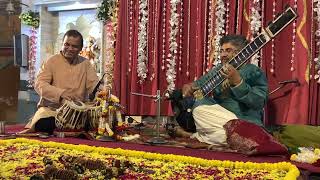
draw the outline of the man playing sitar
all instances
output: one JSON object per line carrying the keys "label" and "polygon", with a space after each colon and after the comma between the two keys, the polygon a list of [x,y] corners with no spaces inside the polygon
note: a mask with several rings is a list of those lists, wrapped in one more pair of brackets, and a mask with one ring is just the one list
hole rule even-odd
{"label": "man playing sitar", "polygon": [[270,23],[266,28],[262,28],[261,33],[254,38],[250,43],[242,35],[226,35],[220,39],[220,55],[221,63],[199,79],[191,83],[184,85],[181,90],[176,90],[171,93],[170,97],[177,122],[183,128],[178,128],[177,133],[188,137],[192,136],[205,144],[213,144],[226,145],[226,133],[223,127],[227,122],[233,119],[241,119],[255,124],[259,126],[263,126],[262,119],[264,106],[267,100],[268,92],[268,88],[266,76],[260,68],[252,64],[247,64],[248,60],[283,29],[297,18],[297,14],[292,8],[288,6],[283,13]]}
{"label": "man playing sitar", "polygon": [[[222,145],[226,144],[226,135],[223,126],[224,124],[233,119],[243,119],[254,123],[258,125],[262,125],[262,118],[263,108],[267,100],[268,88],[266,77],[262,70],[258,67],[252,64],[244,63],[237,69],[228,62],[237,55],[248,43],[245,37],[238,35],[226,35],[220,41],[221,48],[220,55],[221,63],[215,68],[211,69],[208,73],[192,83],[185,84],[182,89],[182,94],[185,98],[193,96],[195,99],[192,109],[192,113],[196,129],[193,134],[189,133],[189,135],[197,139],[201,142],[208,144],[217,144]],[[225,80],[215,88],[210,95],[204,96],[209,92],[204,92],[208,83],[211,83],[212,79],[215,75],[217,79],[221,78],[225,78]],[[188,135],[186,132],[184,135]]]}

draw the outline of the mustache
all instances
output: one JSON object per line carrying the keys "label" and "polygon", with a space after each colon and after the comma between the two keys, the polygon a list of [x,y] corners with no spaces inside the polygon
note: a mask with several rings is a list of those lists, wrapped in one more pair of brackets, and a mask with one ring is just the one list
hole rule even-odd
{"label": "mustache", "polygon": [[228,61],[232,58],[226,57],[221,57],[220,59],[224,61]]}

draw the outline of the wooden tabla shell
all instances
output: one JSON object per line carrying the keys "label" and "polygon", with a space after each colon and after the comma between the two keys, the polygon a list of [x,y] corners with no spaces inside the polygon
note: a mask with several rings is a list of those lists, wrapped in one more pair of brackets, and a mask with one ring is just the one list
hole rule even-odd
{"label": "wooden tabla shell", "polygon": [[95,106],[90,104],[86,105],[85,103],[78,101],[77,102],[71,101],[65,101],[63,105],[58,109],[57,110],[57,114],[55,118],[56,120],[56,127],[61,130],[67,130],[65,129],[72,130],[89,129],[93,129],[97,128],[98,124],[98,120],[101,113],[101,108]]}

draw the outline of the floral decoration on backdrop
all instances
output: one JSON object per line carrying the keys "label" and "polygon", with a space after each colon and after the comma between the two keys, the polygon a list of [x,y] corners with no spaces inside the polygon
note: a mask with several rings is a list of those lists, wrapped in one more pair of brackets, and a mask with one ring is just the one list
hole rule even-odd
{"label": "floral decoration on backdrop", "polygon": [[118,4],[117,0],[103,0],[100,5],[97,9],[97,13],[96,16],[98,20],[103,22],[104,24],[111,20],[114,16],[114,12],[118,5]]}
{"label": "floral decoration on backdrop", "polygon": [[35,28],[38,28],[40,24],[40,18],[39,13],[29,10],[29,11],[21,13],[19,16],[20,20],[21,18],[21,23]]}
{"label": "floral decoration on backdrop", "polygon": [[29,139],[17,138],[19,139],[5,140],[0,140],[0,164],[2,171],[0,171],[0,179],[19,179],[29,177],[36,179],[42,178],[51,179],[221,179],[225,178],[232,179],[296,179],[299,175],[299,171],[297,167],[287,162],[271,163],[235,162],[230,161],[208,160],[199,158],[176,155],[151,153],[147,152],[108,148],[83,145],[75,145],[52,142],[43,142]]}
{"label": "floral decoration on backdrop", "polygon": [[216,1],[215,10],[216,19],[215,21],[215,25],[214,48],[214,56],[215,62],[214,60],[214,65],[217,65],[219,62],[220,64],[220,55],[219,57],[220,49],[220,40],[225,34],[225,25],[226,21],[224,17],[225,17],[226,11],[225,5],[223,0],[218,0]]}
{"label": "floral decoration on backdrop", "polygon": [[40,24],[40,18],[39,13],[29,10],[29,11],[21,13],[19,16],[20,20],[21,18],[21,23],[31,27],[30,32],[29,43],[29,47],[28,66],[28,77],[29,75],[28,83],[27,87],[31,88],[34,86],[35,76],[36,71],[35,68],[36,59],[37,43],[37,32],[36,28],[38,28]]}
{"label": "floral decoration on backdrop", "polygon": [[[318,0],[313,0],[313,10],[315,13],[315,22],[316,26],[315,31],[315,41],[316,49],[319,49],[320,45],[320,1]],[[317,83],[320,83],[320,54],[319,51],[317,57],[314,58],[315,68],[316,73],[315,74],[314,79],[317,80]]]}
{"label": "floral decoration on backdrop", "polygon": [[119,4],[118,0],[104,0],[98,8],[97,11],[97,19],[101,21],[102,21],[105,26],[106,34],[105,40],[106,44],[105,46],[106,50],[105,71],[106,74],[104,86],[107,90],[112,88],[113,81],[113,77],[115,58],[115,47],[117,31],[118,24],[118,20]]}
{"label": "floral decoration on backdrop", "polygon": [[[251,11],[250,18],[250,27],[251,35],[259,34],[262,26],[262,17],[260,13],[262,9],[261,8],[261,0],[253,0],[250,4],[250,13]],[[259,62],[261,55],[260,57],[260,53],[258,53],[254,55],[253,56],[251,59],[251,64],[253,64],[257,66],[259,66]],[[255,39],[253,38],[253,36],[251,40]]]}
{"label": "floral decoration on backdrop", "polygon": [[138,82],[143,83],[147,77],[148,69],[148,41],[147,43],[148,35],[148,12],[148,0],[140,0],[139,3],[139,13],[140,19],[139,17],[138,34],[138,49],[137,68],[137,75],[140,79]]}
{"label": "floral decoration on backdrop", "polygon": [[182,2],[179,0],[171,0],[170,3],[171,3],[170,16],[170,23],[169,46],[169,53],[167,56],[167,60],[166,58],[167,64],[166,78],[168,85],[167,90],[172,91],[175,89],[176,73],[177,75],[176,68],[176,63],[178,50],[177,35],[179,31],[179,16],[178,9],[177,11],[178,5]]}

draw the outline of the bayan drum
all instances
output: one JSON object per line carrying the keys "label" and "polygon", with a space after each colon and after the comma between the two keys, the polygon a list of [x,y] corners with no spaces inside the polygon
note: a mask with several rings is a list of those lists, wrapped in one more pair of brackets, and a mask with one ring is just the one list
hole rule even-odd
{"label": "bayan drum", "polygon": [[56,126],[59,130],[91,130],[97,128],[99,119],[101,112],[101,107],[97,106],[93,104],[86,104],[82,102],[78,101],[68,101],[66,100],[62,106],[58,109],[57,110],[57,114],[55,118]]}

